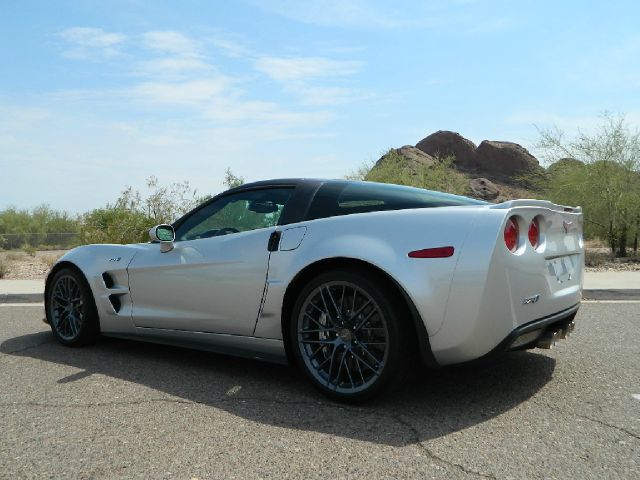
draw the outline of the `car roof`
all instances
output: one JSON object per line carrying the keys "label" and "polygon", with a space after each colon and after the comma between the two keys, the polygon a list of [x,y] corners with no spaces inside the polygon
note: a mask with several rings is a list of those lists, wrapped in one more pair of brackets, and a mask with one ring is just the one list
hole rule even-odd
{"label": "car roof", "polygon": [[332,181],[341,181],[339,180],[335,180],[311,178],[281,178],[275,179],[264,180],[247,183],[233,189],[233,190],[237,189],[258,187],[271,186],[296,186],[304,184],[312,184],[316,185]]}

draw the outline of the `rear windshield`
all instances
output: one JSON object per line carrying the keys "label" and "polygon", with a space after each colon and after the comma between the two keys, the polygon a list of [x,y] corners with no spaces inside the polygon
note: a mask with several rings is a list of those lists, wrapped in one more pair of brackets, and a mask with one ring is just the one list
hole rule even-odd
{"label": "rear windshield", "polygon": [[306,217],[307,220],[336,216],[377,211],[396,210],[418,208],[430,208],[448,206],[482,205],[486,202],[465,197],[417,188],[390,184],[367,182],[336,182],[325,183],[317,192],[312,202]]}

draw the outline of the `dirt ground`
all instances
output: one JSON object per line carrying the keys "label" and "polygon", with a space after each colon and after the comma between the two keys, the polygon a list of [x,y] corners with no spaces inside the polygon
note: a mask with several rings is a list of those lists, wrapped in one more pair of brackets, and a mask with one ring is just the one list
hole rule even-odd
{"label": "dirt ground", "polygon": [[[7,272],[0,278],[11,279],[26,279],[31,280],[44,279],[47,273],[56,260],[64,254],[67,250],[36,251],[33,255],[17,250],[0,251],[0,273],[4,264]],[[586,259],[585,263],[587,271],[640,271],[640,256],[633,256],[623,259],[612,259],[607,248],[597,245],[587,245]]]}
{"label": "dirt ground", "polygon": [[31,280],[44,279],[51,266],[67,251],[64,250],[37,251],[32,255],[22,251],[14,250],[9,251],[0,251],[0,263],[6,266],[7,273],[1,278],[8,279],[20,279]]}

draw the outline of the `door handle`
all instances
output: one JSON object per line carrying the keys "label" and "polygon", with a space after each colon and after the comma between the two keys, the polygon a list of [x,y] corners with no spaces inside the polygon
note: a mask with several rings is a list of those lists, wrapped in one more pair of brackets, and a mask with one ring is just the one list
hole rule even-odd
{"label": "door handle", "polygon": [[270,252],[279,250],[278,249],[279,243],[281,236],[281,232],[279,231],[276,231],[272,232],[269,238],[268,245],[268,251]]}

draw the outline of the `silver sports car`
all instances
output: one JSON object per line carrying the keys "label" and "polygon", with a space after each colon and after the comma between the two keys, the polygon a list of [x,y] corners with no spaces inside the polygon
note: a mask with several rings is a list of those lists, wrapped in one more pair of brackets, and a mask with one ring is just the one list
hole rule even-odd
{"label": "silver sports car", "polygon": [[581,209],[535,200],[515,200],[497,204],[426,190],[387,184],[333,180],[285,179],[250,183],[220,194],[170,225],[158,225],[150,230],[151,243],[124,245],[86,245],[72,250],[60,259],[47,277],[45,296],[46,317],[57,340],[68,346],[84,345],[103,335],[178,345],[298,365],[315,386],[330,397],[345,401],[360,401],[375,395],[414,368],[418,360],[432,368],[470,361],[505,351],[551,346],[574,328],[574,318],[580,305],[584,256]]}

